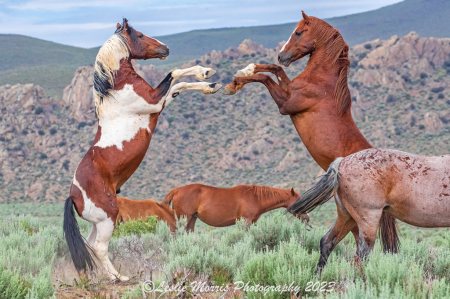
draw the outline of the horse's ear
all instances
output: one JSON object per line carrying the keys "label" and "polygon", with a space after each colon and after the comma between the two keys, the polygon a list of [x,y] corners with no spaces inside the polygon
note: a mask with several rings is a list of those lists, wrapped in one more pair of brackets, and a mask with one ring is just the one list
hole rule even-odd
{"label": "horse's ear", "polygon": [[123,26],[123,30],[128,31],[129,28],[128,21],[125,17],[123,20],[123,24],[122,24]]}
{"label": "horse's ear", "polygon": [[116,29],[118,29],[122,26],[120,25],[122,24],[118,23],[117,22]]}
{"label": "horse's ear", "polygon": [[309,16],[304,13],[304,11],[302,11],[302,14],[303,18],[308,25],[310,21],[310,20]]}
{"label": "horse's ear", "polygon": [[295,193],[294,188],[291,188],[291,194],[294,195],[295,195]]}

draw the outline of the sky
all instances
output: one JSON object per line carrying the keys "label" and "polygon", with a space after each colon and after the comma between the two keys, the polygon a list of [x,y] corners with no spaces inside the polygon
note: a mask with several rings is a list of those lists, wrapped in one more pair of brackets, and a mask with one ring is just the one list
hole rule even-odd
{"label": "sky", "polygon": [[88,48],[102,45],[114,32],[116,24],[126,17],[135,28],[149,36],[154,37],[199,29],[266,25],[293,22],[298,22],[301,18],[301,10],[310,15],[322,18],[327,18],[357,13],[375,9],[401,1],[398,0],[272,0],[192,0],[188,1],[176,0],[157,1],[151,0],[18,0],[0,0],[0,33],[21,34],[68,45]]}

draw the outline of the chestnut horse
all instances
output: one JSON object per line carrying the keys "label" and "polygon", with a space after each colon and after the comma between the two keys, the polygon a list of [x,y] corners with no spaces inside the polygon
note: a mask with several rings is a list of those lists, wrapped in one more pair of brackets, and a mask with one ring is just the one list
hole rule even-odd
{"label": "chestnut horse", "polygon": [[176,231],[176,221],[174,211],[168,206],[159,202],[154,201],[149,199],[145,200],[132,200],[127,198],[121,197],[117,197],[117,201],[119,210],[118,214],[116,218],[117,222],[121,222],[125,223],[130,220],[135,220],[140,218],[144,220],[149,216],[157,216],[158,221],[163,221],[167,223],[171,230],[172,234]]}
{"label": "chestnut horse", "polygon": [[[293,62],[309,55],[310,57],[305,70],[291,81],[280,66],[273,64],[269,65],[251,64],[244,69],[237,72],[233,81],[225,87],[223,94],[233,94],[242,89],[246,83],[259,82],[266,86],[278,107],[281,115],[289,115],[297,131],[310,154],[323,170],[327,170],[329,166],[336,158],[345,156],[372,147],[356,126],[351,114],[351,98],[347,80],[349,70],[348,47],[338,30],[319,18],[307,16],[303,11],[303,19],[297,25],[289,39],[282,48],[278,56],[279,62],[287,67]],[[393,217],[383,212],[380,223],[383,246],[385,252],[397,252],[399,242]],[[277,77],[279,85],[268,76],[258,72],[271,72]],[[358,245],[358,228],[355,224],[352,232]]]}
{"label": "chestnut horse", "polygon": [[[166,58],[169,53],[168,47],[157,40],[148,37],[131,27],[125,18],[122,24],[117,24],[117,31],[100,49],[95,62],[94,83],[94,96],[98,122],[98,131],[91,146],[77,167],[70,190],[70,194],[65,204],[64,221],[64,234],[77,272],[88,269],[92,270],[96,267],[95,256],[112,279],[128,280],[127,277],[119,275],[108,258],[108,247],[119,209],[117,203],[116,194],[141,163],[147,151],[161,111],[180,93],[189,90],[199,90],[206,94],[215,93],[221,86],[215,83],[181,83],[173,85],[180,77],[193,75],[201,81],[210,77],[216,72],[209,68],[196,67],[171,71],[155,90],[133,70],[132,59]],[[86,243],[79,230],[73,209],[73,205],[80,217],[92,223],[92,229]]]}
{"label": "chestnut horse", "polygon": [[[263,186],[247,185],[241,185],[230,188],[220,188],[197,184],[192,184],[173,189],[167,194],[162,203],[168,205],[172,204],[178,219],[182,216],[187,216],[187,220],[186,231],[194,231],[195,223],[197,218],[209,225],[216,227],[224,227],[236,224],[236,219],[244,218],[248,225],[256,222],[263,213],[282,207],[286,208],[292,204],[300,195],[292,189],[287,190]],[[305,214],[296,216],[306,223],[310,222],[308,214]]]}
{"label": "chestnut horse", "polygon": [[355,223],[359,226],[359,245],[357,251],[357,257],[361,260],[367,257],[374,246],[376,235],[376,226],[380,219],[383,211],[406,223],[421,227],[450,227],[450,155],[440,156],[428,156],[416,155],[388,149],[367,149],[343,158],[336,159],[319,182],[303,195],[301,204],[296,207],[295,212],[305,212],[327,200],[335,195],[338,208],[338,218],[332,229],[321,239],[320,246],[321,254],[316,273],[320,271],[325,265],[329,256],[334,248],[348,233]]}

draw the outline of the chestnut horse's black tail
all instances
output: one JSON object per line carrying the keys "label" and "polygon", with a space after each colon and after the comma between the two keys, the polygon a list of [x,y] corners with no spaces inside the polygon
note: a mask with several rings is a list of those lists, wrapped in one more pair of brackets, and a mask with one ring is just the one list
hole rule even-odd
{"label": "chestnut horse's black tail", "polygon": [[396,222],[395,218],[383,211],[381,218],[378,232],[382,242],[383,248],[384,253],[397,253],[400,243],[399,237],[397,233]]}
{"label": "chestnut horse's black tail", "polygon": [[289,207],[288,206],[288,211],[294,214],[304,214],[312,211],[312,210],[328,201],[332,197],[339,186],[338,181],[339,173],[338,171],[339,165],[343,158],[338,158],[333,162],[332,162],[327,172],[313,187],[308,190],[303,194]]}
{"label": "chestnut horse's black tail", "polygon": [[89,269],[91,271],[95,269],[96,265],[94,260],[95,254],[91,247],[86,242],[83,236],[81,235],[79,227],[75,216],[73,199],[70,197],[68,197],[65,203],[64,212],[64,221],[63,226],[65,238],[75,267],[78,272]]}

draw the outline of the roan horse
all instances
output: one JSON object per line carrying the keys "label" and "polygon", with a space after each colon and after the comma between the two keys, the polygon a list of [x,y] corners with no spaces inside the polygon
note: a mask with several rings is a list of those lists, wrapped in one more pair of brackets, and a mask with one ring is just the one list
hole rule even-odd
{"label": "roan horse", "polygon": [[121,222],[125,223],[130,220],[135,220],[140,218],[145,220],[147,216],[157,216],[157,220],[166,222],[169,227],[172,234],[176,232],[176,220],[174,211],[167,205],[149,199],[145,200],[132,200],[127,198],[121,197],[117,197],[117,201],[119,210],[117,217],[116,216],[117,222]]}
{"label": "roan horse", "polygon": [[[187,216],[187,220],[186,231],[194,231],[195,223],[197,218],[209,225],[217,227],[224,227],[236,224],[236,219],[244,218],[248,225],[256,222],[263,213],[282,207],[288,208],[300,195],[292,189],[287,190],[263,186],[247,185],[241,185],[230,188],[220,188],[197,184],[191,184],[185,186],[173,189],[167,194],[162,203],[168,205],[172,204],[178,219],[182,216]],[[307,224],[309,220],[309,216],[306,214],[296,216]]]}
{"label": "roan horse", "polygon": [[[94,83],[94,96],[98,122],[98,131],[91,146],[77,167],[70,190],[70,194],[65,204],[64,221],[65,236],[76,270],[93,270],[96,266],[95,256],[112,279],[128,280],[126,276],[121,276],[114,268],[108,257],[108,247],[118,212],[118,208],[116,194],[141,163],[148,148],[161,111],[180,93],[189,90],[199,90],[206,94],[215,93],[221,86],[216,83],[181,83],[173,85],[180,77],[193,75],[199,80],[207,79],[216,72],[211,69],[198,66],[170,72],[155,90],[146,81],[135,72],[132,66],[132,59],[166,58],[169,53],[168,47],[156,40],[148,37],[131,27],[125,18],[122,24],[117,24],[117,31],[100,49],[95,62]],[[80,217],[92,223],[92,229],[86,243],[80,232],[74,213],[73,205]]]}
{"label": "roan horse", "polygon": [[383,212],[388,213],[394,217],[409,224],[421,227],[450,227],[450,155],[440,156],[424,156],[386,149],[367,149],[343,158],[338,158],[332,163],[327,172],[315,186],[302,195],[302,200],[296,208],[295,212],[306,212],[326,201],[334,195],[338,206],[338,218],[332,229],[321,239],[320,246],[321,255],[317,267],[317,273],[324,267],[330,254],[335,247],[348,233],[355,223],[358,225],[360,234],[357,255],[360,260],[366,258],[374,246],[376,235],[376,226],[380,219]]}
{"label": "roan horse", "polygon": [[[303,12],[303,19],[297,25],[289,39],[278,54],[278,61],[285,66],[308,55],[310,58],[304,71],[291,81],[280,66],[273,64],[269,65],[251,64],[244,69],[237,72],[233,81],[225,87],[223,94],[233,94],[242,89],[246,83],[259,82],[266,86],[278,107],[281,115],[289,115],[297,131],[310,154],[323,170],[327,170],[329,166],[336,158],[345,156],[372,147],[358,129],[351,115],[351,98],[347,82],[349,68],[348,47],[338,30],[324,21],[314,17],[309,17]],[[399,242],[393,217],[383,212],[380,223],[380,227],[383,245],[385,252],[397,252]],[[279,84],[275,83],[269,76],[258,72],[271,72],[277,77]],[[357,225],[351,229],[357,244],[359,234]]]}

